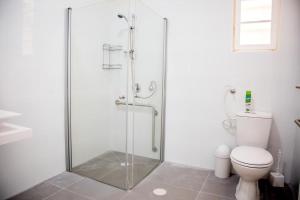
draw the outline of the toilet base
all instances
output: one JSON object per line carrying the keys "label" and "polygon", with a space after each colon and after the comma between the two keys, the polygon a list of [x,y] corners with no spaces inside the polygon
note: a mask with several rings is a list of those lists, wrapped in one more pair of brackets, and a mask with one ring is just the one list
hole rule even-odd
{"label": "toilet base", "polygon": [[259,194],[258,181],[247,181],[240,178],[236,189],[236,193],[235,195],[237,200],[259,200]]}

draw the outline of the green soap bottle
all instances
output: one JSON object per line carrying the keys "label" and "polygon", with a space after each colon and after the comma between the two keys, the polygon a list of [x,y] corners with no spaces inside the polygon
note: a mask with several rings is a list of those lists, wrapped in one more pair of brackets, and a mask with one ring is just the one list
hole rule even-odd
{"label": "green soap bottle", "polygon": [[251,111],[251,104],[252,98],[251,91],[249,90],[246,91],[245,100],[245,112],[250,113]]}

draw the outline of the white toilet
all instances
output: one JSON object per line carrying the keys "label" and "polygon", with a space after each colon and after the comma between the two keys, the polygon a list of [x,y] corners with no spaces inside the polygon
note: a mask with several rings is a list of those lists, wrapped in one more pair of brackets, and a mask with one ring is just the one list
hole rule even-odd
{"label": "white toilet", "polygon": [[232,165],[236,172],[240,177],[235,196],[236,196],[237,200],[259,200],[259,195],[258,180],[268,174],[272,166],[273,162],[273,157],[269,152],[265,150],[267,147],[269,138],[272,119],[272,115],[268,113],[257,112],[255,113],[237,113],[237,122],[236,124],[237,128],[236,137],[237,147],[233,149],[230,156]]}

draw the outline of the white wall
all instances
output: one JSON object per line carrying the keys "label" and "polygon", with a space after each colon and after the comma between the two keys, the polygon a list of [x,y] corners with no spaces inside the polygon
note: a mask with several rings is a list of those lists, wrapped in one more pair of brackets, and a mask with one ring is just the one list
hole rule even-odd
{"label": "white wall", "polygon": [[[234,146],[234,138],[222,128],[221,123],[224,118],[223,96],[225,85],[234,85],[238,91],[237,98],[241,103],[244,90],[249,89],[253,90],[257,110],[271,111],[274,115],[271,143],[271,149],[274,153],[278,147],[283,148],[285,164],[285,172],[289,180],[291,169],[295,131],[293,121],[297,114],[294,109],[296,102],[294,96],[296,92],[294,86],[299,80],[300,69],[299,0],[282,0],[281,24],[278,50],[274,52],[256,53],[235,53],[231,52],[232,36],[232,1],[176,0],[143,0],[147,5],[169,19],[169,37],[166,142],[166,160],[213,169],[214,149],[222,142]],[[13,144],[0,147],[0,199],[10,196],[28,188],[41,181],[65,170],[64,155],[64,97],[65,37],[65,8],[76,1],[49,0],[45,1],[34,1],[33,55],[23,55],[31,52],[30,44],[21,42],[25,27],[30,27],[30,16],[24,21],[23,10],[23,1],[17,0],[0,1],[0,45],[1,51],[0,58],[1,62],[0,75],[0,107],[25,114],[16,122],[34,129],[34,135],[32,139]],[[21,48],[24,43],[25,51]]]}
{"label": "white wall", "polygon": [[[33,1],[33,6],[30,1],[10,0],[0,1],[0,52],[0,109],[10,110],[22,113],[24,115],[13,121],[19,124],[29,127],[33,129],[33,138],[11,144],[0,146],[0,199],[4,199],[9,196],[16,194],[32,186],[65,170],[64,124],[64,82],[65,60],[65,5],[59,1]],[[31,47],[30,38],[32,38],[32,48]]]}
{"label": "white wall", "polygon": [[289,182],[290,177],[295,129],[293,121],[297,115],[295,108],[298,102],[294,99],[296,91],[295,86],[300,79],[300,60],[299,56],[300,48],[300,40],[299,36],[300,30],[300,2],[296,0],[286,0],[282,1],[280,36],[278,50],[273,52],[253,53],[232,53],[232,19],[233,1],[219,1],[215,0],[209,1],[190,0],[186,1],[174,0],[161,1],[157,0],[144,0],[149,6],[166,16],[169,20],[168,72],[167,93],[166,143],[166,160],[213,169],[214,159],[214,151],[218,145],[224,143],[234,146],[234,137],[226,132],[222,127],[221,122],[225,119],[223,101],[224,90],[226,85],[233,85],[237,90],[237,100],[241,103],[240,108],[241,110],[245,89],[250,89],[254,92],[255,108],[259,110],[272,112],[274,116],[270,146],[271,152],[277,152],[277,148],[282,148],[285,164],[284,170]]}

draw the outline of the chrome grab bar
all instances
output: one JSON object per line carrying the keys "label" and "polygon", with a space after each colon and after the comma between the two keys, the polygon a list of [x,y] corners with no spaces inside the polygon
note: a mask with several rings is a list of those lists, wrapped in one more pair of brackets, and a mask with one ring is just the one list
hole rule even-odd
{"label": "chrome grab bar", "polygon": [[142,107],[147,107],[152,109],[152,150],[153,152],[157,152],[157,147],[155,145],[155,118],[158,114],[158,112],[155,108],[154,106],[148,104],[132,103],[121,101],[118,99],[114,101],[117,106],[122,105],[134,106],[135,108],[135,106]]}

